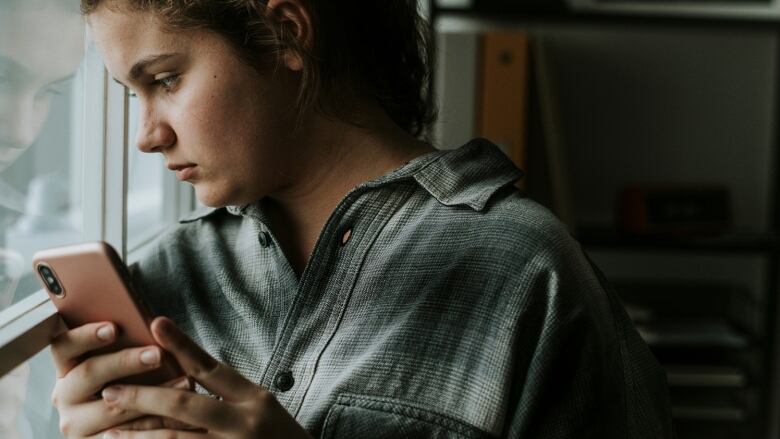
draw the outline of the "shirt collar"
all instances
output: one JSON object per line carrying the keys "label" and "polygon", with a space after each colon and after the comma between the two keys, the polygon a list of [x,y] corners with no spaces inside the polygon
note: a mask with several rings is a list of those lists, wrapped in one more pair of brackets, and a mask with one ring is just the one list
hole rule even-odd
{"label": "shirt collar", "polygon": [[[360,185],[356,190],[380,187],[400,181],[413,179],[439,202],[448,206],[467,206],[477,211],[483,210],[490,198],[500,189],[520,179],[524,175],[499,148],[486,139],[475,139],[455,150],[436,151],[419,157],[390,173]],[[181,222],[190,222],[207,216],[219,210],[224,209],[232,215],[240,216],[247,215],[262,219],[264,216],[258,202],[249,205],[237,206],[230,206],[221,209],[207,208],[196,211],[181,220]]]}
{"label": "shirt collar", "polygon": [[522,178],[523,174],[499,148],[485,139],[475,139],[456,150],[441,152],[437,157],[414,172],[413,176],[416,181],[441,203],[448,206],[467,206],[477,211],[483,210],[491,197],[500,189]]}

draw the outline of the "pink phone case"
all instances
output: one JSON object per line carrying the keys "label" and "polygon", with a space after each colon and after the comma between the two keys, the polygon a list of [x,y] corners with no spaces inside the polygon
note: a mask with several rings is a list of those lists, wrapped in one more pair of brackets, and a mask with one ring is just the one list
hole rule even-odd
{"label": "pink phone case", "polygon": [[[118,329],[116,341],[110,346],[91,352],[93,356],[117,351],[125,348],[152,345],[156,344],[149,329],[152,316],[132,288],[129,274],[124,264],[111,246],[104,242],[93,242],[44,250],[36,253],[33,258],[34,269],[68,328],[75,328],[88,323],[104,321],[114,322]],[[157,369],[116,381],[123,383],[149,385],[161,384],[184,375],[173,357],[164,352],[162,365]]]}

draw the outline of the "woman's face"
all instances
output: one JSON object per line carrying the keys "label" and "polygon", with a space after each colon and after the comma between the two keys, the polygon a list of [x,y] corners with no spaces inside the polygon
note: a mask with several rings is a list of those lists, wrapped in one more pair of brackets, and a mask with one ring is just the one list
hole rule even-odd
{"label": "woman's face", "polygon": [[82,57],[84,44],[82,20],[78,13],[64,11],[58,6],[46,6],[45,2],[21,2],[13,2],[9,5],[0,4],[0,171],[9,166],[35,141],[46,119],[52,97],[60,93],[75,70]]}
{"label": "woman's face", "polygon": [[273,74],[263,75],[239,60],[227,42],[217,34],[203,30],[167,32],[156,17],[146,12],[114,11],[102,6],[88,17],[89,28],[111,75],[137,95],[140,111],[137,147],[144,152],[158,152],[164,155],[168,167],[176,171],[178,177],[194,185],[199,200],[209,206],[239,205],[253,202],[282,188],[295,159],[291,146],[291,132],[293,121],[292,105],[296,91],[295,78],[282,66]]}

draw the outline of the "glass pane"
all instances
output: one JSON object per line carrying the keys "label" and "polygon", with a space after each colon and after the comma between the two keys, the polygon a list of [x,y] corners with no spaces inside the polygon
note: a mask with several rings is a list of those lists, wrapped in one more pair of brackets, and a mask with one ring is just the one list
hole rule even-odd
{"label": "glass pane", "polygon": [[10,373],[0,378],[0,438],[7,439],[62,439],[59,430],[59,419],[57,411],[53,409],[50,399],[55,382],[55,368],[48,348],[38,354],[29,361]]}
{"label": "glass pane", "polygon": [[138,127],[139,111],[137,98],[130,98],[128,112],[128,143],[129,147],[128,158],[128,197],[127,202],[128,220],[128,248],[133,249],[154,236],[165,223],[165,212],[163,207],[165,191],[164,178],[164,161],[161,154],[153,153],[143,153],[135,147],[135,138]]}
{"label": "glass pane", "polygon": [[[84,28],[76,0],[0,0],[0,311],[41,288],[31,270],[32,253],[43,248],[77,242],[82,239],[82,213],[77,201],[81,192],[80,168],[84,113],[83,98],[83,74]],[[0,381],[0,438],[58,438],[56,416],[49,402],[54,376],[49,354],[45,351]]]}

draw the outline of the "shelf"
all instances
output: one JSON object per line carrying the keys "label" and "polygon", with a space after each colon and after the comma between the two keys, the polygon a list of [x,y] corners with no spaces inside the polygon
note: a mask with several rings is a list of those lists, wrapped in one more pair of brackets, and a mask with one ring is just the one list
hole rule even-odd
{"label": "shelf", "polygon": [[780,7],[771,5],[742,8],[719,7],[709,8],[695,6],[687,8],[669,4],[660,6],[642,2],[599,2],[575,9],[528,8],[519,3],[513,5],[499,4],[495,6],[479,4],[469,8],[446,7],[436,7],[432,16],[466,17],[504,21],[527,22],[536,24],[571,23],[590,23],[603,24],[612,23],[670,25],[678,24],[756,29],[761,28],[776,29],[780,28]]}
{"label": "shelf", "polygon": [[727,388],[745,388],[748,383],[746,373],[740,368],[724,366],[702,365],[665,365],[665,369],[667,374],[667,381],[670,387],[704,387]]}
{"label": "shelf", "polygon": [[612,229],[584,229],[577,233],[576,237],[584,247],[596,249],[645,250],[670,251],[689,251],[739,253],[775,253],[780,248],[777,234],[767,233],[739,233],[727,234],[709,237],[689,237],[635,236],[624,234]]}

